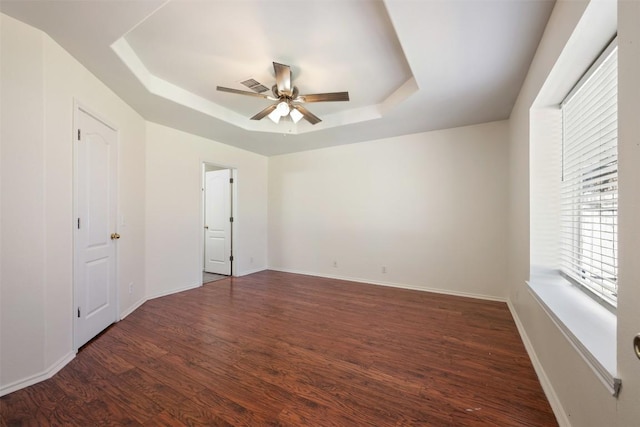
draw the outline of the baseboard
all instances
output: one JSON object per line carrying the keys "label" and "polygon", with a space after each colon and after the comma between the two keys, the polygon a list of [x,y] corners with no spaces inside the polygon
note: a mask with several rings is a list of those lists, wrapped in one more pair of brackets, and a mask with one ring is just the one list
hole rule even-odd
{"label": "baseboard", "polygon": [[197,288],[202,286],[204,284],[200,283],[194,283],[196,284],[191,284],[183,287],[174,289],[156,294],[149,296],[148,297],[145,301],[162,297],[189,290]]}
{"label": "baseboard", "polygon": [[145,298],[143,298],[137,302],[127,310],[125,312],[121,313],[119,321],[120,320],[122,320],[132,313],[146,302],[148,300]]}
{"label": "baseboard", "polygon": [[252,274],[259,273],[259,272],[267,270],[266,268],[257,268],[259,269],[250,270],[246,270],[241,272],[236,275],[239,277],[240,277]]}
{"label": "baseboard", "polygon": [[[203,285],[199,283],[196,283],[185,287],[168,291],[150,296],[147,298],[143,298],[140,300],[127,310],[120,315],[120,320],[122,320],[132,313],[146,302],[149,300],[166,296],[185,291],[194,289]],[[255,270],[245,271],[239,274],[239,277],[260,272],[265,270],[264,268],[260,268]]]}
{"label": "baseboard", "polygon": [[40,373],[4,386],[0,387],[0,396],[3,396],[21,389],[51,378],[72,360],[75,358],[76,352],[70,352],[56,362],[48,369]]}
{"label": "baseboard", "polygon": [[518,315],[511,301],[507,299],[507,304],[511,313],[517,328],[541,385],[553,411],[560,427],[572,427],[567,415],[563,408],[557,395],[543,367],[538,358],[534,348]]}
{"label": "baseboard", "polygon": [[501,302],[507,302],[507,298],[494,296],[442,289],[437,288],[421,287],[410,285],[391,282],[378,281],[369,279],[365,279],[353,277],[321,274],[313,272],[308,272],[296,270],[269,267],[269,270],[326,278],[340,280],[350,281],[360,283],[404,289],[413,290],[436,293],[454,296]]}

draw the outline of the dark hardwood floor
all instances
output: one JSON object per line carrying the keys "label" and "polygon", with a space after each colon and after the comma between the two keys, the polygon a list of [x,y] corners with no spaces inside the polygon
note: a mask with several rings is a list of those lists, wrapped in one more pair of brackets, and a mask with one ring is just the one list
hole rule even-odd
{"label": "dark hardwood floor", "polygon": [[267,271],[240,278],[227,278],[196,289],[150,301],[85,346],[71,363],[49,380],[0,398],[0,418],[2,426],[95,426],[99,425],[130,426],[270,425],[309,426],[557,426],[506,304],[291,274]]}

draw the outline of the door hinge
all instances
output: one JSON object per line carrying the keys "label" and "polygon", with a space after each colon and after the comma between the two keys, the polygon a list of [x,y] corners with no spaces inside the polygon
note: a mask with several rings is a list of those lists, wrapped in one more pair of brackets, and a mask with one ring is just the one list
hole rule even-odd
{"label": "door hinge", "polygon": [[231,262],[235,259],[234,258],[232,254],[229,259]]}
{"label": "door hinge", "polygon": [[234,221],[234,217],[230,217],[230,222],[233,223]]}
{"label": "door hinge", "polygon": [[80,318],[81,316],[80,307],[78,307],[77,310],[77,317]]}
{"label": "door hinge", "polygon": [[232,184],[234,183],[234,179],[232,178],[230,178],[230,182],[229,180],[230,184]]}
{"label": "door hinge", "polygon": [[80,218],[77,218],[77,229],[80,229]]}
{"label": "door hinge", "polygon": [[81,131],[79,128],[77,131],[77,138],[79,142],[81,139]]}

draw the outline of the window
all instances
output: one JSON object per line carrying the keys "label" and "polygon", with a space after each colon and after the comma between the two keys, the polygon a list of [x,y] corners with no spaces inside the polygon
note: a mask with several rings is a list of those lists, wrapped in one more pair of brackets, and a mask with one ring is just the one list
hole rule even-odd
{"label": "window", "polygon": [[617,231],[618,189],[617,124],[617,46],[614,40],[570,93],[562,104],[562,179],[560,199],[561,220],[560,225],[561,235],[560,239],[561,269],[564,275],[588,291],[592,295],[614,307],[617,302]]}
{"label": "window", "polygon": [[616,313],[618,274],[617,247],[617,183],[617,54],[615,38],[616,17],[615,4],[608,4],[606,13],[591,2],[583,17],[585,25],[578,25],[567,44],[558,57],[529,109],[529,165],[530,273],[527,290],[614,397],[618,395],[621,385],[617,370],[617,317]]}

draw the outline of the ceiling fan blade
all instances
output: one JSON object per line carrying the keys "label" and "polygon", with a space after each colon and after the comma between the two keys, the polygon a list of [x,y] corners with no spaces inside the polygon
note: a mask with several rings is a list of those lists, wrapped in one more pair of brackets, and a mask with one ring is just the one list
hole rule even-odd
{"label": "ceiling fan blade", "polygon": [[300,112],[307,121],[313,125],[314,125],[322,121],[322,120],[313,114],[308,110],[302,106],[300,105],[294,105],[293,108],[294,108]]}
{"label": "ceiling fan blade", "polygon": [[291,68],[287,65],[281,64],[273,62],[276,80],[277,89],[280,94],[291,95],[292,91],[291,78]]}
{"label": "ceiling fan blade", "polygon": [[260,120],[268,115],[272,112],[277,108],[277,104],[272,104],[274,105],[271,105],[259,112],[250,119],[252,120]]}
{"label": "ceiling fan blade", "polygon": [[270,99],[272,100],[275,98],[270,97],[270,96],[259,93],[252,92],[246,91],[230,88],[225,87],[217,86],[217,90],[219,91],[237,94],[255,97],[266,99]]}
{"label": "ceiling fan blade", "polygon": [[349,92],[334,92],[332,93],[325,93],[302,95],[298,96],[294,101],[303,102],[318,102],[341,101],[349,101]]}

